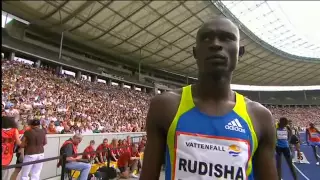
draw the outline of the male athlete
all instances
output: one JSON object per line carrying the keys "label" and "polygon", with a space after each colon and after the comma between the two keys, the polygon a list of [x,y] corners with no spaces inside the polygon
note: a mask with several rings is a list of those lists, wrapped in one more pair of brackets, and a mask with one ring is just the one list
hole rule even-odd
{"label": "male athlete", "polygon": [[299,163],[301,159],[302,161],[302,158],[300,148],[300,135],[298,130],[293,124],[292,120],[289,120],[288,122],[288,126],[291,131],[291,133],[290,131],[291,137],[289,138],[290,146],[290,150],[292,154],[292,159],[295,159],[295,151],[297,151],[297,158]]}
{"label": "male athlete", "polygon": [[316,165],[319,165],[320,163],[319,159],[319,155],[317,153],[317,148],[315,147],[320,147],[320,132],[315,126],[313,123],[310,123],[310,127],[306,129],[306,140],[308,145],[311,145],[312,148],[317,162]]}
{"label": "male athlete", "polygon": [[166,158],[166,180],[172,180],[199,179],[203,180],[224,179],[272,180],[277,179],[276,163],[274,158],[275,150],[275,142],[276,138],[273,119],[270,111],[260,104],[252,101],[231,90],[230,86],[232,74],[237,64],[239,56],[239,44],[240,36],[238,27],[225,17],[219,17],[203,24],[197,33],[195,46],[193,51],[198,67],[198,83],[156,96],[152,99],[148,114],[146,125],[148,139],[145,151],[141,180],[158,180],[163,159]]}
{"label": "male athlete", "polygon": [[293,166],[291,152],[290,154],[289,140],[291,136],[292,138],[291,130],[288,125],[288,121],[287,118],[281,117],[277,127],[277,134],[276,153],[276,157],[278,173],[278,179],[280,180],[281,178],[281,174],[282,170],[281,169],[282,155],[284,156],[287,163],[289,167],[291,172],[294,179],[297,180],[297,175],[295,170]]}

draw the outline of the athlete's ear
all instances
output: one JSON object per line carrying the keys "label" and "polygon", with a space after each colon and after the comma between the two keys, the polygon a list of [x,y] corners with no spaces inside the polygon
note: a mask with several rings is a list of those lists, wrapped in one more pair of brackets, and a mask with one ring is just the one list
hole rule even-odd
{"label": "athlete's ear", "polygon": [[242,57],[244,55],[245,51],[245,47],[244,46],[240,46],[239,51],[239,57]]}
{"label": "athlete's ear", "polygon": [[196,48],[197,47],[193,47],[193,55],[195,59],[197,59]]}

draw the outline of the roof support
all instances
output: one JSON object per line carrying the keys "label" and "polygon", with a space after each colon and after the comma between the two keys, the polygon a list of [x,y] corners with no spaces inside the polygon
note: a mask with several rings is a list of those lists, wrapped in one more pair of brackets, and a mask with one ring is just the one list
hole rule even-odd
{"label": "roof support", "polygon": [[[189,35],[191,36],[190,33],[185,33],[184,35],[177,39],[171,42],[166,46],[163,46],[163,47],[159,49],[155,52],[150,55],[143,58],[144,59],[148,58],[158,53],[166,48],[171,45],[174,45],[174,43],[180,40],[186,36]],[[177,24],[165,32],[160,34],[161,35],[156,36],[156,38],[146,44],[142,46],[142,48],[148,45],[153,42],[157,39],[158,39],[163,35],[170,31],[181,24],[187,21],[190,18],[186,18],[186,19]],[[179,52],[175,53],[169,57],[166,58],[160,61],[158,61],[151,64],[155,64],[161,62],[162,62],[168,59],[190,47],[190,46],[187,47],[182,49],[180,48],[178,48],[182,51],[177,51]],[[194,14],[196,14],[207,8],[210,4],[201,9],[196,13]],[[195,27],[191,32],[195,30],[200,27]],[[131,52],[132,53],[135,51]]]}
{"label": "roof support", "polygon": [[59,23],[55,24],[54,24],[49,28],[52,28],[58,26],[60,27],[67,22],[76,16],[92,4],[95,1],[87,1],[84,3],[78,8],[70,14]]}
{"label": "roof support", "polygon": [[61,59],[62,53],[63,44],[64,32],[62,32],[61,35],[60,45],[59,54],[59,61]]}
{"label": "roof support", "polygon": [[132,13],[127,17],[126,18],[122,16],[118,13],[110,9],[112,11],[117,14],[123,18],[123,20],[119,22],[111,28],[109,30],[105,31],[99,35],[89,40],[92,41],[96,40],[98,39],[109,33],[111,31],[117,27],[122,23],[127,20],[131,17],[137,13],[142,9],[148,5],[148,4],[152,2],[150,1],[149,1],[146,3],[135,11],[135,12]]}
{"label": "roof support", "polygon": [[[44,16],[39,18],[41,19],[39,20],[45,20],[53,15],[57,12],[69,2],[69,0],[67,0],[65,1],[57,7],[55,7],[57,8],[53,10]],[[47,3],[50,1],[46,1]],[[50,3],[49,3],[50,5],[52,4]]]}
{"label": "roof support", "polygon": [[83,21],[78,25],[74,27],[73,27],[67,31],[71,32],[83,26],[84,25],[94,17],[107,7],[114,2],[112,1],[114,0],[110,0],[108,3],[103,5],[99,10],[94,13],[84,21]]}
{"label": "roof support", "polygon": [[[167,12],[160,16],[156,19],[144,27],[143,30],[144,30],[150,26],[155,23],[162,18],[173,11],[177,9],[175,8],[177,8],[182,4],[180,4],[176,6]],[[112,47],[113,48],[122,44],[133,37],[139,33],[141,32],[139,31],[137,31],[137,32],[133,34],[120,43],[117,44]],[[143,44],[142,49],[144,46]],[[131,53],[133,52],[128,52]],[[157,39],[156,37],[155,39]]]}

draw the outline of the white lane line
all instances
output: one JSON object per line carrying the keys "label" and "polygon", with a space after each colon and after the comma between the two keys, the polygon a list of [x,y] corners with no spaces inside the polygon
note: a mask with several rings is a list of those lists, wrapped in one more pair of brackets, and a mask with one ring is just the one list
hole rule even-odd
{"label": "white lane line", "polygon": [[293,165],[298,172],[307,180],[311,180],[299,169],[298,168],[294,163]]}

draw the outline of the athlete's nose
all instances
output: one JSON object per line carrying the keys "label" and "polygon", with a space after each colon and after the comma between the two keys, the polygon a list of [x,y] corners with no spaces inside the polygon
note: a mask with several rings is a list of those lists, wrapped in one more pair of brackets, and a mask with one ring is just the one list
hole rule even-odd
{"label": "athlete's nose", "polygon": [[212,51],[218,51],[222,50],[221,40],[220,42],[219,38],[213,38],[209,46],[209,50]]}

